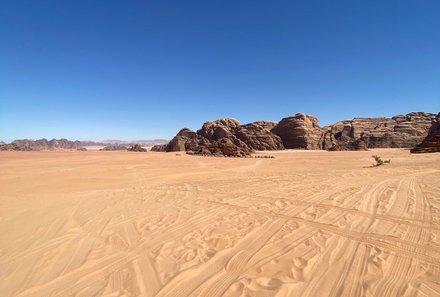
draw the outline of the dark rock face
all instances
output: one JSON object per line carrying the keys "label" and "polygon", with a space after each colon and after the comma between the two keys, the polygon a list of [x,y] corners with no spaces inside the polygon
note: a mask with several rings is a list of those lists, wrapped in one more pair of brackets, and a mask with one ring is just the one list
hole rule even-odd
{"label": "dark rock face", "polygon": [[166,152],[166,149],[167,145],[163,144],[159,145],[154,145],[151,149],[151,151],[156,152]]}
{"label": "dark rock face", "polygon": [[78,141],[70,141],[66,139],[53,139],[49,141],[46,139],[33,140],[25,139],[20,140],[14,140],[13,143],[0,145],[0,150],[7,150],[26,151],[30,151],[53,150],[64,149],[73,150],[82,150],[81,143]]}
{"label": "dark rock face", "polygon": [[128,151],[137,152],[147,152],[147,150],[148,149],[142,148],[140,144],[137,144],[133,145],[130,149],[129,147]]}
{"label": "dark rock face", "polygon": [[277,123],[263,121],[242,125],[235,119],[222,119],[211,122],[205,122],[202,127],[196,133],[186,128],[182,129],[170,142],[166,147],[166,151],[170,152],[177,151],[185,151],[189,154],[212,156],[247,157],[255,150],[280,150],[284,148],[281,138],[270,131]]}
{"label": "dark rock face", "polygon": [[364,150],[370,148],[406,148],[413,147],[417,144],[425,137],[434,117],[434,114],[418,112],[414,112],[406,115],[399,115],[392,118],[355,118],[351,120],[342,121],[330,126],[323,128],[322,143],[322,148],[329,150]]}
{"label": "dark rock face", "polygon": [[232,131],[236,128],[240,126],[240,124],[237,120],[233,119],[221,119],[211,122],[205,122],[200,130],[197,131],[197,134],[201,136],[210,140],[219,140],[222,138],[229,137],[233,134]]}
{"label": "dark rock face", "polygon": [[182,128],[177,134],[166,146],[166,152],[185,151],[186,149],[186,143],[197,138],[197,134],[191,130],[187,128]]}
{"label": "dark rock face", "polygon": [[283,143],[285,148],[292,149],[321,149],[321,138],[322,130],[318,123],[318,121],[316,117],[310,115],[300,114],[296,114],[296,115],[284,118],[270,131],[279,136]]}
{"label": "dark rock face", "polygon": [[427,153],[440,152],[440,112],[436,117],[430,128],[426,137],[422,142],[411,150],[411,153]]}
{"label": "dark rock face", "polygon": [[185,151],[190,154],[213,156],[244,157],[249,156],[252,150],[249,146],[234,135],[234,131],[240,124],[235,119],[223,119],[212,122],[205,122],[201,129],[196,132],[194,132],[186,128],[182,129],[169,143],[166,147],[166,152]]}
{"label": "dark rock face", "polygon": [[234,129],[235,136],[246,144],[251,148],[255,150],[283,150],[284,146],[282,141],[280,137],[270,131],[276,124],[275,122],[259,121],[252,123],[248,124],[239,126]]}

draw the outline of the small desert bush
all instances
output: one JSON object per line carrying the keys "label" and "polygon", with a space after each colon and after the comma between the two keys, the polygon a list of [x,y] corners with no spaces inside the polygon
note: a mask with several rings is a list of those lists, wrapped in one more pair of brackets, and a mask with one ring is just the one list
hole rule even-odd
{"label": "small desert bush", "polygon": [[382,160],[380,156],[376,155],[373,155],[372,157],[375,161],[377,163],[373,164],[373,168],[374,167],[380,166],[384,164],[388,164],[392,161],[390,160]]}

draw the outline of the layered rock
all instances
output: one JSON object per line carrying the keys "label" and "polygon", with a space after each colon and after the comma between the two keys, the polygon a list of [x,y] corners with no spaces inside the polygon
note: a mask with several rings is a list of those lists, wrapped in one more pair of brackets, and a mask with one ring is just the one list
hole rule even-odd
{"label": "layered rock", "polygon": [[414,112],[406,115],[399,115],[392,118],[355,118],[351,120],[342,121],[330,126],[323,128],[322,143],[322,148],[329,150],[362,150],[370,148],[408,148],[413,147],[420,142],[425,137],[433,119],[434,119],[434,114],[418,112]]}
{"label": "layered rock", "polygon": [[436,117],[431,126],[429,130],[427,135],[423,141],[411,150],[411,153],[427,153],[440,152],[440,112]]}
{"label": "layered rock", "polygon": [[318,121],[316,117],[299,113],[282,119],[276,126],[272,128],[271,132],[279,136],[281,139],[285,148],[292,149],[322,149],[321,140],[322,130],[318,123]]}
{"label": "layered rock", "polygon": [[252,149],[234,135],[234,131],[240,124],[235,119],[223,119],[212,122],[205,122],[201,129],[196,132],[186,128],[182,129],[169,143],[166,147],[166,152],[181,151],[185,151],[190,154],[217,156],[241,157],[250,156]]}
{"label": "layered rock", "polygon": [[211,122],[205,122],[200,130],[197,131],[197,134],[202,137],[206,138],[210,140],[219,140],[222,138],[227,138],[233,135],[233,131],[241,125],[237,120],[228,118],[226,119],[222,119]]}
{"label": "layered rock", "polygon": [[242,125],[235,128],[234,131],[235,136],[246,144],[251,148],[255,150],[281,150],[285,149],[282,141],[280,137],[269,130],[273,129],[276,125],[276,122],[263,121],[259,121],[253,123]]}

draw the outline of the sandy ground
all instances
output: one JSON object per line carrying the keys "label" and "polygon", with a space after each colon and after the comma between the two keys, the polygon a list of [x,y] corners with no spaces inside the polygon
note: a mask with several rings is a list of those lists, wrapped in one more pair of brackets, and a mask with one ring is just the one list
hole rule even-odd
{"label": "sandy ground", "polygon": [[[367,152],[275,152],[276,159],[242,159],[212,158],[160,153],[99,152],[0,152],[0,296],[315,296],[440,296],[440,154],[411,155],[405,150],[379,150]],[[393,161],[389,165],[370,169],[373,152]]]}

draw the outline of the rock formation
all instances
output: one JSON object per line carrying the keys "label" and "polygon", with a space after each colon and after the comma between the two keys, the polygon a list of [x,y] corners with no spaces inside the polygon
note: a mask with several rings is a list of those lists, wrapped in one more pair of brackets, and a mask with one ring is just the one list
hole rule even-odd
{"label": "rock formation", "polygon": [[166,152],[166,149],[167,145],[165,144],[160,144],[158,145],[154,145],[150,150],[150,151],[157,152]]}
{"label": "rock formation", "polygon": [[290,116],[282,119],[271,131],[272,132],[280,137],[286,149],[321,149],[321,138],[322,130],[318,123],[317,117],[300,113],[293,116]]}
{"label": "rock formation", "polygon": [[329,150],[362,150],[370,148],[408,148],[413,147],[421,141],[427,134],[427,132],[435,116],[434,114],[419,112],[414,112],[406,115],[399,115],[392,118],[355,118],[351,120],[342,121],[330,126],[323,128],[322,140],[322,148]]}
{"label": "rock formation", "polygon": [[5,150],[28,151],[54,150],[66,149],[65,150],[82,150],[81,143],[78,141],[70,141],[66,139],[56,139],[48,140],[43,138],[38,140],[31,140],[27,139],[15,140],[9,144],[4,144],[0,145],[0,150]]}
{"label": "rock formation", "polygon": [[194,154],[218,156],[248,156],[255,150],[309,149],[342,150],[366,150],[370,148],[410,148],[421,142],[425,136],[435,116],[434,114],[419,112],[414,112],[406,115],[399,115],[392,118],[357,118],[338,122],[333,125],[321,128],[316,117],[311,115],[297,114],[282,119],[279,123],[266,121],[260,121],[248,124],[242,125],[235,119],[224,119],[204,123],[201,129],[196,132],[186,128],[182,129],[165,147],[165,151],[185,151],[190,154]]}
{"label": "rock formation", "polygon": [[182,129],[169,143],[166,148],[166,152],[185,151],[190,154],[213,156],[244,157],[249,156],[253,150],[249,146],[234,135],[234,131],[240,124],[235,119],[223,119],[212,122],[205,122],[201,129],[195,132],[187,128]]}
{"label": "rock formation", "polygon": [[235,136],[246,144],[254,150],[281,150],[285,149],[282,141],[280,137],[269,130],[276,126],[277,122],[259,121],[253,123],[242,125],[235,128],[234,131]]}
{"label": "rock formation", "polygon": [[128,151],[137,152],[147,152],[147,150],[148,149],[142,148],[140,144],[137,144],[133,145],[130,149],[129,147]]}
{"label": "rock formation", "polygon": [[411,153],[427,153],[440,152],[440,112],[436,117],[430,128],[426,137],[422,142],[411,150]]}
{"label": "rock formation", "polygon": [[111,145],[110,146],[106,146],[103,148],[99,150],[101,151],[127,151],[128,148],[126,146],[120,145]]}

